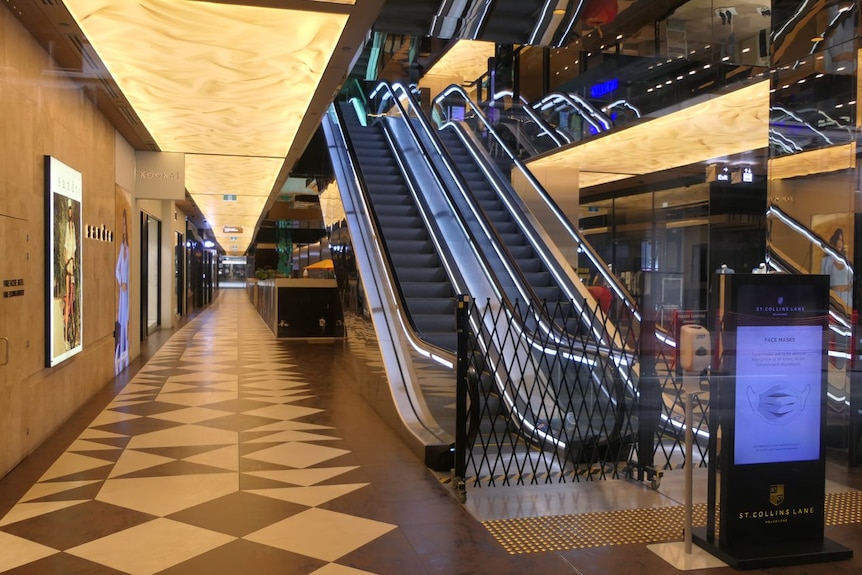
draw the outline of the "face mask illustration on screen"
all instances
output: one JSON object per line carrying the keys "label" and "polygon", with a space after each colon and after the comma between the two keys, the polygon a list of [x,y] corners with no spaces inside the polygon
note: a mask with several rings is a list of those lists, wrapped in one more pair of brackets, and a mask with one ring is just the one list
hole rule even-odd
{"label": "face mask illustration on screen", "polygon": [[785,383],[775,383],[758,394],[751,386],[747,387],[747,396],[752,409],[771,425],[784,425],[795,419],[804,410],[811,385],[806,385],[803,389],[799,390]]}

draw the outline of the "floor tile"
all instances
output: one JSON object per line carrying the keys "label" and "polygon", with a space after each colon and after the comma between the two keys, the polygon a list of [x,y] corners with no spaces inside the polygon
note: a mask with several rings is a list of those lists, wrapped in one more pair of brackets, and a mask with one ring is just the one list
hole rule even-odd
{"label": "floor tile", "polygon": [[60,550],[65,550],[153,520],[155,516],[126,508],[93,500],[51,511],[4,527],[2,531]]}
{"label": "floor tile", "polygon": [[315,441],[335,441],[341,439],[330,435],[311,433],[295,430],[288,430],[267,435],[245,441],[251,444],[269,442],[292,442]]}
{"label": "floor tile", "polygon": [[201,407],[191,407],[187,408],[179,407],[171,411],[150,415],[150,417],[185,424],[193,424],[214,419],[229,414],[231,412]]}
{"label": "floor tile", "polygon": [[263,496],[313,507],[317,506],[367,486],[367,484],[340,484],[336,485],[301,487],[290,487],[263,489],[257,489],[249,490],[249,492]]}
{"label": "floor tile", "polygon": [[59,552],[8,571],[2,571],[4,575],[44,575],[48,574],[77,575],[128,575],[128,572],[121,571],[78,557],[63,552]]}
{"label": "floor tile", "polygon": [[354,516],[317,509],[309,510],[291,517],[271,526],[247,535],[245,539],[328,561],[333,561],[395,528],[395,526]]}
{"label": "floor tile", "polygon": [[25,564],[30,563],[51,555],[56,554],[58,550],[21,538],[6,533],[0,532],[0,564],[0,572],[5,572]]}
{"label": "floor tile", "polygon": [[32,503],[19,503],[8,512],[0,521],[0,527],[3,527],[21,522],[31,518],[48,514],[55,511],[82,504],[87,502],[87,500],[70,500],[68,501],[56,501]]}
{"label": "floor tile", "polygon": [[185,406],[200,406],[214,404],[230,400],[237,397],[237,392],[231,391],[188,391],[186,392],[177,392],[166,394],[164,393],[159,395],[159,400]]}
{"label": "floor tile", "polygon": [[98,496],[97,500],[159,516],[164,516],[234,492],[238,490],[238,476],[233,473],[212,474],[124,479],[110,479],[106,481]]}
{"label": "floor tile", "polygon": [[314,485],[339,476],[350,471],[359,468],[355,466],[347,466],[345,467],[318,467],[306,469],[278,470],[250,472],[249,474],[264,478],[271,479],[279,482],[305,486]]}
{"label": "floor tile", "polygon": [[334,563],[330,563],[310,574],[311,575],[373,575],[371,572],[353,568]]}
{"label": "floor tile", "polygon": [[128,447],[132,449],[139,449],[144,448],[201,445],[221,445],[236,444],[238,440],[237,432],[216,429],[199,425],[180,425],[157,431],[137,435],[130,440]]}
{"label": "floor tile", "polygon": [[162,571],[159,575],[236,575],[248,573],[252,575],[305,575],[317,572],[321,568],[327,565],[325,561],[241,539],[226,544]]}
{"label": "floor tile", "polygon": [[100,459],[73,453],[65,453],[49,468],[41,478],[41,482],[56,479],[99,468],[103,469],[113,464]]}
{"label": "floor tile", "polygon": [[276,500],[249,492],[235,492],[180,511],[169,516],[173,520],[238,537],[244,536],[274,524],[308,509],[307,505],[292,503],[286,500]]}
{"label": "floor tile", "polygon": [[239,467],[239,449],[237,445],[231,445],[222,448],[210,450],[202,453],[184,458],[184,461],[196,463],[233,471],[238,471]]}
{"label": "floor tile", "polygon": [[33,485],[21,499],[20,502],[25,502],[38,499],[58,493],[77,489],[84,486],[93,485],[102,482],[95,480],[90,480],[86,481],[60,482],[44,482]]}
{"label": "floor tile", "polygon": [[232,541],[234,537],[166,519],[160,518],[68,550],[67,553],[135,575],[151,575]]}
{"label": "floor tile", "polygon": [[243,457],[297,468],[304,468],[319,464],[350,452],[345,450],[306,443],[297,442],[285,443],[249,454]]}

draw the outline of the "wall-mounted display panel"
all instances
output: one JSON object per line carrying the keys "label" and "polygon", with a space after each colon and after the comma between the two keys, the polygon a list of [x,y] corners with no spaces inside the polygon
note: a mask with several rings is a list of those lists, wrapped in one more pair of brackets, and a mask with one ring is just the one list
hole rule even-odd
{"label": "wall-mounted display panel", "polygon": [[82,218],[82,174],[53,157],[45,156],[46,227],[46,364],[50,367],[57,365],[82,350],[82,244],[81,240]]}

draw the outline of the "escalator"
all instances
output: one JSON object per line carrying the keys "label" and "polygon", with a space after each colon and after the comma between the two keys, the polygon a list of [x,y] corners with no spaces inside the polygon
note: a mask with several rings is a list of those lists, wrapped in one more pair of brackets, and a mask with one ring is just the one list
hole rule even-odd
{"label": "escalator", "polygon": [[[628,325],[609,326],[610,331],[617,329],[637,329],[641,318],[634,299],[625,287],[609,270],[608,266],[520,160],[494,128],[493,123],[471,100],[461,86],[450,86],[435,99],[433,116],[439,137],[445,142],[459,171],[469,175],[471,189],[494,226],[500,224],[500,232],[508,235],[512,222],[516,222],[521,234],[517,239],[507,235],[505,243],[516,248],[512,259],[522,264],[522,270],[531,275],[529,283],[537,289],[540,300],[547,299],[552,302],[584,298],[593,307],[597,302],[593,295],[584,295],[589,291],[576,276],[569,273],[573,267],[588,268],[591,276],[598,276],[617,302],[626,310]],[[463,119],[449,118],[448,112],[456,102],[465,113]],[[524,183],[515,193],[510,172],[518,172]],[[501,153],[508,161],[509,170],[494,171],[493,165],[502,165]],[[547,287],[555,283],[562,291],[562,297]],[[529,243],[531,250],[524,249],[524,243]],[[547,268],[556,265],[557,269]]]}
{"label": "escalator", "polygon": [[[453,128],[440,139],[406,88],[385,87],[386,102],[397,111],[376,110],[368,126],[356,116],[353,105],[339,103],[330,116],[338,116],[327,127],[331,151],[343,139],[335,164],[341,195],[347,198],[346,211],[355,253],[364,252],[358,267],[372,308],[382,310],[374,321],[381,347],[392,345],[393,352],[384,351],[395,402],[403,395],[411,399],[397,406],[403,420],[419,420],[425,428],[443,430],[435,435],[441,439],[452,435],[452,429],[436,414],[423,414],[423,384],[412,380],[421,370],[411,366],[417,355],[450,358],[456,339],[454,294],[467,294],[491,312],[470,321],[474,341],[491,334],[480,347],[485,359],[478,378],[482,389],[489,391],[482,405],[495,404],[494,414],[505,413],[506,421],[495,420],[488,429],[494,434],[500,424],[516,437],[526,438],[528,448],[582,459],[582,445],[597,445],[620,433],[621,418],[634,398],[630,353],[575,273],[562,250],[554,246],[548,231],[537,224],[541,215],[532,214],[512,190],[500,194],[505,176],[489,157],[479,155],[468,134]],[[577,245],[576,252],[590,248]]]}
{"label": "escalator", "polygon": [[[497,167],[498,156],[492,157],[489,151],[494,146],[482,146],[476,133],[494,134],[488,122],[482,130],[468,130],[459,122],[447,122],[432,134],[424,135],[427,154],[442,172],[453,174],[449,185],[454,203],[460,211],[468,214],[473,235],[480,240],[479,247],[492,263],[491,268],[498,271],[499,281],[510,304],[532,306],[533,316],[524,318],[522,323],[523,337],[533,340],[534,353],[544,357],[561,356],[548,371],[541,366],[531,376],[544,381],[553,389],[553,405],[532,406],[524,411],[539,415],[533,421],[538,426],[545,425],[567,443],[566,458],[583,458],[584,446],[596,446],[618,441],[626,407],[634,395],[636,373],[627,364],[632,350],[626,346],[624,337],[575,273],[578,257],[601,261],[581,237],[573,240],[574,227],[533,180],[537,196],[529,207],[512,187],[508,175]],[[499,148],[509,153],[509,164],[524,169],[503,142],[497,141]],[[628,314],[629,327],[637,321],[636,314]],[[624,294],[627,310],[632,304],[631,297]],[[557,244],[553,238],[568,238],[564,244]]]}
{"label": "escalator", "polygon": [[386,139],[382,125],[378,124],[363,126],[351,105],[342,103],[341,117],[360,166],[379,229],[400,293],[418,336],[428,343],[454,354],[456,346],[455,313],[456,300],[453,287],[409,190],[408,185],[394,152]]}
{"label": "escalator", "polygon": [[[493,170],[487,165],[483,168],[480,160],[471,154],[466,142],[459,134],[457,127],[452,126],[439,132],[440,139],[449,156],[457,167],[472,197],[478,205],[481,215],[493,227],[506,260],[512,264],[512,268],[523,278],[522,289],[511,281],[506,285],[511,300],[543,302],[549,310],[573,323],[570,303],[575,296],[571,289],[567,294],[560,286],[560,281],[554,275],[546,262],[527,238],[523,223],[516,221],[514,213],[505,204],[499,190],[493,184]],[[502,179],[498,178],[497,185]]]}

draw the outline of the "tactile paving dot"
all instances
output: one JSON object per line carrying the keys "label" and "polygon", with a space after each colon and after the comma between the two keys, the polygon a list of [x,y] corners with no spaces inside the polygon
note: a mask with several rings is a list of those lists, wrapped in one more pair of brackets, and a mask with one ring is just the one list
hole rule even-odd
{"label": "tactile paving dot", "polygon": [[[552,516],[486,521],[482,523],[509,554],[524,554],[551,551],[558,551],[629,544],[645,544],[677,540],[683,537],[684,507],[680,506],[662,507]],[[855,523],[862,523],[862,491],[851,491],[827,494],[825,500],[825,524],[831,526]],[[707,504],[699,504],[693,506],[693,526],[705,526],[707,518]]]}
{"label": "tactile paving dot", "polygon": [[825,504],[825,525],[831,526],[858,523],[862,523],[862,491],[849,491],[847,492],[830,493],[826,495]]}

